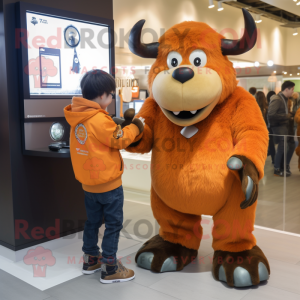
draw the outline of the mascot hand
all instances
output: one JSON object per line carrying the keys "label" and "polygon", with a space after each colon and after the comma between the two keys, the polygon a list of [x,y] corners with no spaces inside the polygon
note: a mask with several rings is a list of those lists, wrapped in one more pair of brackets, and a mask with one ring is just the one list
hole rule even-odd
{"label": "mascot hand", "polygon": [[250,206],[257,200],[258,192],[258,172],[254,164],[249,159],[244,156],[237,155],[231,157],[227,162],[227,166],[229,169],[238,171],[241,181],[242,185],[242,189],[245,195],[245,199],[240,205],[241,208],[244,209]]}
{"label": "mascot hand", "polygon": [[[125,120],[120,118],[114,117],[113,120],[118,126],[120,124],[122,129],[126,126],[132,124],[132,123],[136,125],[139,129],[139,134],[141,134],[143,132],[145,124],[145,119],[141,117],[137,118],[134,118],[135,114],[135,110],[132,108],[130,108],[125,111],[124,116]],[[129,145],[129,147],[133,147],[138,145],[141,141],[141,139],[136,142]]]}
{"label": "mascot hand", "polygon": [[125,119],[121,118],[114,117],[113,120],[117,125],[121,125],[122,130],[125,126],[126,126],[131,124],[133,119],[135,115],[135,110],[132,108],[130,108],[125,111],[124,116]]}
{"label": "mascot hand", "polygon": [[139,128],[139,134],[143,132],[145,123],[144,120],[145,119],[141,117],[137,118],[134,118],[135,114],[135,110],[132,108],[130,108],[125,111],[124,116],[125,120],[120,118],[114,117],[113,120],[117,125],[121,125],[122,130],[124,127],[129,125],[133,123],[134,124]]}

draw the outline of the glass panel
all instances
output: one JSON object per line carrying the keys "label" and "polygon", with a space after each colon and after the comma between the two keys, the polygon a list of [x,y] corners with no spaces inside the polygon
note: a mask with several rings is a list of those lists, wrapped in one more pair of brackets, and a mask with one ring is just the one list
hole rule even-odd
{"label": "glass panel", "polygon": [[258,199],[255,224],[261,226],[267,227],[279,230],[283,230],[284,228],[283,205],[284,187],[284,177],[274,176],[274,171],[275,153],[277,153],[278,148],[278,144],[281,137],[283,140],[283,136],[274,135],[273,133],[269,135],[270,140],[269,145],[268,156],[265,165],[264,172],[264,176],[259,184],[259,188]]}
{"label": "glass panel", "polygon": [[[286,141],[287,160],[291,155],[290,166],[290,171],[292,175],[286,178],[286,194],[284,200],[285,205],[284,212],[284,226],[283,230],[294,233],[300,234],[300,171],[299,173],[300,165],[300,161],[299,157],[294,149],[296,149],[298,154],[300,151],[300,144],[299,146],[300,137],[294,136],[286,136]],[[296,126],[295,129],[296,132]]]}

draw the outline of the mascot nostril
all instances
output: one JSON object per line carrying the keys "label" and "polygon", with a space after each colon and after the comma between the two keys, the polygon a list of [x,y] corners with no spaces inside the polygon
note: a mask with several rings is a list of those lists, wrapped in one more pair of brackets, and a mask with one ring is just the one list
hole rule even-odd
{"label": "mascot nostril", "polygon": [[[253,232],[259,184],[264,175],[264,166],[267,155],[268,143],[268,130],[255,98],[242,87],[237,86],[236,73],[227,55],[239,55],[252,49],[256,43],[257,31],[254,19],[246,9],[242,9],[244,17],[244,35],[238,40],[229,40],[215,31],[207,23],[188,21],[175,25],[164,33],[157,43],[143,44],[140,39],[144,20],[137,22],[130,34],[130,51],[142,57],[155,59],[148,76],[150,95],[145,101],[136,117],[145,119],[144,131],[125,151],[144,154],[151,151],[151,207],[155,218],[160,226],[159,233],[146,242],[138,251],[135,259],[138,266],[158,272],[180,271],[187,265],[195,261],[203,234],[201,215],[212,215],[214,224],[212,232],[214,254],[212,264],[212,272],[215,279],[226,282],[229,286],[242,287],[256,285],[269,278],[270,268],[268,261],[262,250],[257,246]],[[181,41],[177,35],[186,33]]]}
{"label": "mascot nostril", "polygon": [[194,71],[190,68],[186,67],[182,67],[177,69],[172,73],[172,77],[183,84],[194,77]]}

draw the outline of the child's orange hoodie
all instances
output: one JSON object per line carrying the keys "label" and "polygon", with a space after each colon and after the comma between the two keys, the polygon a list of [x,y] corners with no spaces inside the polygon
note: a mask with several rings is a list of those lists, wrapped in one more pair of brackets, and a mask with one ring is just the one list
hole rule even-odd
{"label": "child's orange hoodie", "polygon": [[124,164],[119,150],[125,148],[132,143],[139,134],[139,128],[134,124],[124,127],[122,131],[115,123],[105,110],[104,111],[98,103],[79,97],[73,97],[72,104],[64,108],[65,118],[71,127],[70,136],[70,151],[72,163],[76,179],[81,182],[84,190],[93,193],[103,193],[118,188],[122,183],[121,178],[124,168]]}

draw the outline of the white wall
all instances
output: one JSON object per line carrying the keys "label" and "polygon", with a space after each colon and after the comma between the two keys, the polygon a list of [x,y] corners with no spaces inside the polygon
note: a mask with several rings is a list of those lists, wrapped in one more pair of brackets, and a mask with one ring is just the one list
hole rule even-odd
{"label": "white wall", "polygon": [[241,86],[248,91],[251,87],[255,87],[258,91],[262,91],[266,94],[266,96],[269,91],[274,91],[277,93],[281,90],[281,86],[283,82],[283,76],[262,76],[260,77],[250,77],[238,78],[239,82],[238,86]]}
{"label": "white wall", "polygon": [[[177,23],[190,20],[208,23],[213,28],[219,32],[227,28],[234,29],[240,35],[241,30],[244,26],[242,13],[241,10],[224,4],[224,9],[221,13],[217,11],[217,2],[215,1],[216,8],[208,9],[208,0],[137,0],[113,0],[115,27],[118,37],[121,29],[123,29],[125,33],[129,32],[132,27],[138,20],[142,19],[146,20],[145,28],[152,28],[157,34],[157,36],[161,36],[160,32],[162,28],[166,30]],[[286,62],[296,62],[300,64],[300,59],[292,58],[290,53],[294,53],[296,49],[289,49],[286,44],[288,37],[292,36],[289,29],[279,27],[280,23],[269,19],[263,18],[263,22],[257,25],[260,31],[261,42],[256,45],[254,49],[247,53],[236,57],[242,60],[258,61],[265,64],[269,59],[273,60],[275,64],[286,65]],[[116,57],[116,64],[126,64],[129,60],[131,64],[149,64],[149,60],[142,59],[129,54],[130,52],[126,42],[125,49],[118,49]],[[153,37],[149,33],[145,33],[143,41],[147,43],[153,42]],[[225,34],[226,38],[232,38],[231,34]],[[116,47],[120,47],[120,40],[118,40]],[[123,56],[126,52],[127,57]]]}
{"label": "white wall", "polygon": [[288,32],[286,40],[286,48],[287,48],[285,61],[287,66],[295,65],[299,65],[300,67],[300,27],[298,30],[298,34],[299,35],[295,36],[292,35],[293,31],[292,29],[287,29]]}

